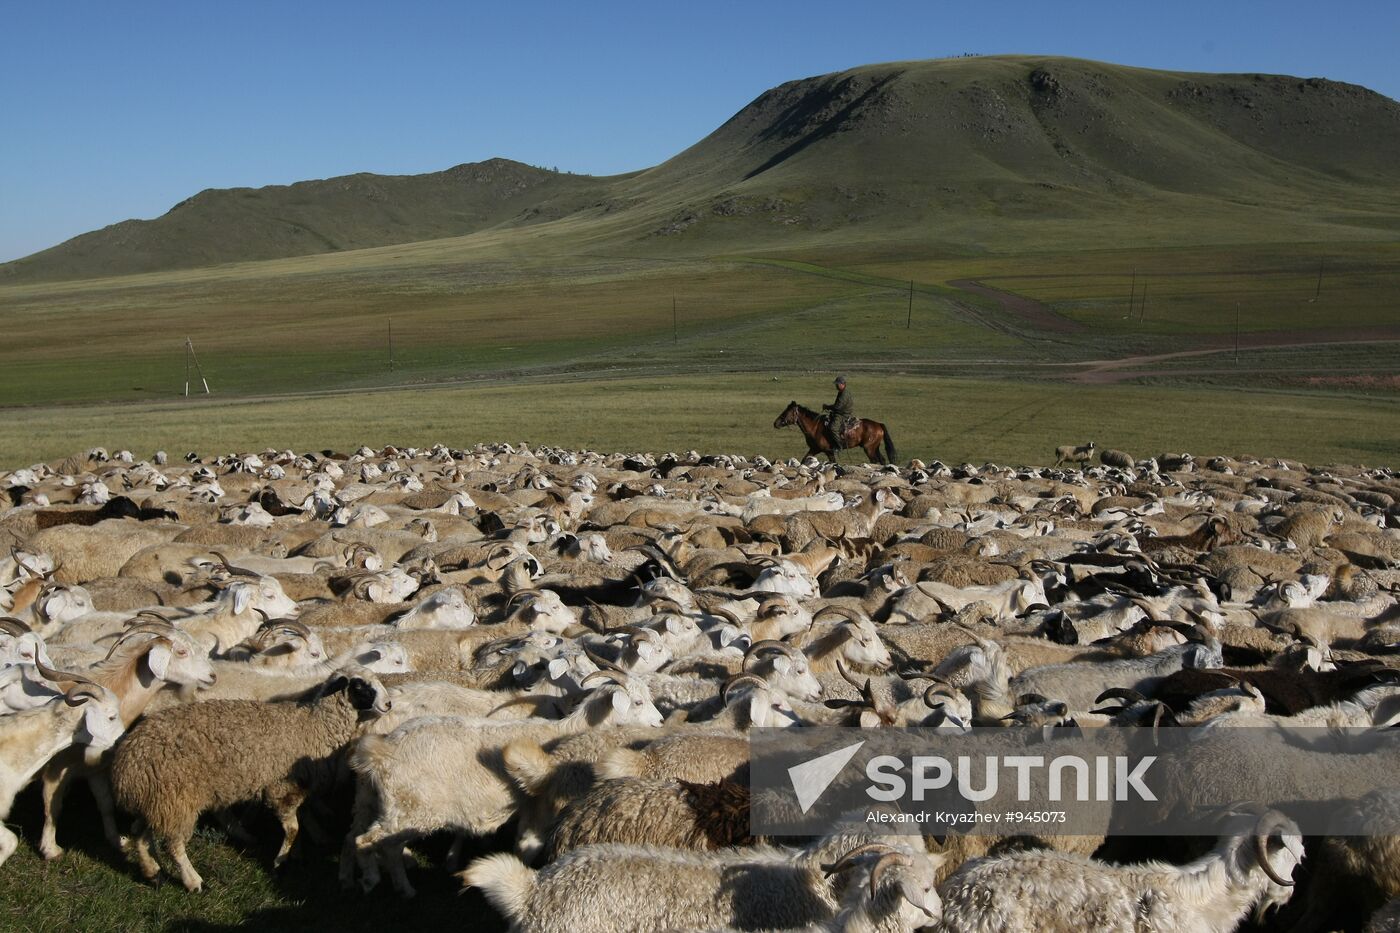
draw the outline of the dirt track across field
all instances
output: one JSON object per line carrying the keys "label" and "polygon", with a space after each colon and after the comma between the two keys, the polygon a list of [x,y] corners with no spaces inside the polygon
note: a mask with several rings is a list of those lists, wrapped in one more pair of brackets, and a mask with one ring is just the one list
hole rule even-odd
{"label": "dirt track across field", "polygon": [[999,303],[1002,309],[1021,319],[1039,330],[1065,334],[1082,332],[1086,329],[1084,325],[1060,314],[1042,303],[1021,295],[996,289],[971,279],[950,280],[949,285],[958,289],[991,299]]}
{"label": "dirt track across field", "polygon": [[[1236,339],[1230,333],[1202,337],[1203,347],[1186,351],[1126,357],[1110,360],[1083,361],[1064,365],[1083,368],[1069,378],[1076,382],[1091,384],[1107,384],[1164,373],[1140,367],[1172,359],[1233,353]],[[1308,347],[1334,344],[1400,342],[1400,326],[1377,326],[1362,328],[1341,328],[1332,330],[1272,331],[1241,334],[1239,344],[1241,350],[1275,347]],[[1185,371],[1172,369],[1171,374],[1215,374],[1223,371],[1217,368]]]}

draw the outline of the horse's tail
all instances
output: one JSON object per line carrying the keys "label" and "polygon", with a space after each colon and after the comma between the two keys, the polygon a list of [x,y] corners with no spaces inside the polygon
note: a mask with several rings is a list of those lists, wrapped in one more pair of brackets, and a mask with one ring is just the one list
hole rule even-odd
{"label": "horse's tail", "polygon": [[889,429],[885,426],[884,431],[884,446],[888,462],[893,463],[897,460],[897,455],[895,446]]}

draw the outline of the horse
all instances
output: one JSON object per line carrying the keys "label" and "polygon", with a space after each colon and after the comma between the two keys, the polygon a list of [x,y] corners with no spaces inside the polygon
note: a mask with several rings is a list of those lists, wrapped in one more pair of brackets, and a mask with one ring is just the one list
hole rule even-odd
{"label": "horse", "polygon": [[[883,423],[860,418],[855,428],[845,432],[841,438],[841,449],[860,448],[866,453],[868,460],[880,463],[893,463],[897,456],[891,434]],[[833,449],[829,441],[824,420],[819,414],[792,401],[774,422],[774,428],[778,429],[795,424],[800,428],[807,442],[810,455],[826,454],[834,464],[837,459],[838,451]],[[880,446],[883,440],[886,457],[881,457]]]}

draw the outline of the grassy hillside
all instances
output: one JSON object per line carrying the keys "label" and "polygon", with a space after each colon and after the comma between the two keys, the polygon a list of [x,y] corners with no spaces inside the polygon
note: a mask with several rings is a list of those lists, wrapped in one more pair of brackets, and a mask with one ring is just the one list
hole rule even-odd
{"label": "grassy hillside", "polygon": [[796,81],[767,91],[694,146],[651,170],[610,178],[570,176],[498,159],[411,178],[362,175],[267,188],[201,192],[154,221],[122,222],[0,268],[0,280],[35,281],[187,268],[507,231],[518,252],[530,252],[541,234],[568,253],[694,258],[726,253],[858,248],[977,255],[1051,236],[1061,245],[1109,247],[1127,235],[1140,244],[1177,244],[1208,229],[1211,243],[1394,237],[1400,223],[1400,104],[1363,88],[1324,80],[1262,75],[1208,75],[1155,71],[1071,59],[1011,56],[882,64]]}

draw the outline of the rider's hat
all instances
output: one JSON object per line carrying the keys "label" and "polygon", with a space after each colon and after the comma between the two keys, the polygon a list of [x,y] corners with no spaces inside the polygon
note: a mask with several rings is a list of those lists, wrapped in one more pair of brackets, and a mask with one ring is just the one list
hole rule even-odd
{"label": "rider's hat", "polygon": [[844,375],[838,375],[834,380],[834,384],[841,385],[839,384],[844,384],[848,381]]}

